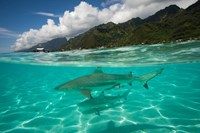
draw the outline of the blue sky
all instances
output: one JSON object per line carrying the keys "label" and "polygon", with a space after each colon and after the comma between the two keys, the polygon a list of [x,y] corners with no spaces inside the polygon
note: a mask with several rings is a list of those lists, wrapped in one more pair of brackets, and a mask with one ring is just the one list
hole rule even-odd
{"label": "blue sky", "polygon": [[[72,11],[74,7],[80,3],[80,0],[0,0],[0,28],[2,28],[8,30],[9,34],[3,34],[5,33],[0,34],[0,51],[8,50],[10,48],[9,46],[13,44],[16,40],[17,39],[17,35],[29,30],[31,28],[36,29],[40,28],[43,24],[45,24],[48,18],[52,19],[56,22],[58,22],[58,18],[54,17],[45,16],[41,15],[37,15],[36,12],[44,12],[51,13],[59,15],[63,14],[65,10],[69,10]],[[93,5],[97,6],[101,5],[101,4],[103,0],[87,0],[88,2],[93,4]]]}
{"label": "blue sky", "polygon": [[[35,14],[37,12],[44,12],[53,13],[58,15],[62,15],[66,9],[72,11],[74,7],[78,5],[80,2],[80,0],[1,0],[0,3],[0,26],[17,32],[25,32],[23,31],[28,30],[31,28],[38,28],[45,23],[48,17],[42,16]],[[102,1],[100,0],[87,0],[87,2],[92,4],[93,5],[97,6],[101,5]],[[56,21],[58,20],[52,17],[51,19],[53,19]]]}
{"label": "blue sky", "polygon": [[12,44],[13,48],[18,50],[24,47],[27,48],[37,44],[43,42],[53,39],[57,37],[63,37],[69,38],[79,34],[87,30],[92,27],[102,23],[106,23],[110,21],[117,23],[124,22],[134,17],[138,17],[144,18],[167,6],[172,4],[176,4],[181,7],[185,8],[198,0],[190,0],[188,3],[188,0],[171,0],[165,1],[157,0],[155,3],[155,0],[147,0],[143,1],[139,0],[85,0],[84,2],[80,0],[0,0],[0,51],[9,51]]}

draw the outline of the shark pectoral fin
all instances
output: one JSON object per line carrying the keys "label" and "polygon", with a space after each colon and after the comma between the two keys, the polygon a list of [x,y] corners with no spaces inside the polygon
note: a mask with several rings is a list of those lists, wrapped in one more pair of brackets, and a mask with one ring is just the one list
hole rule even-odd
{"label": "shark pectoral fin", "polygon": [[83,95],[90,99],[92,99],[93,98],[91,94],[91,90],[80,90]]}

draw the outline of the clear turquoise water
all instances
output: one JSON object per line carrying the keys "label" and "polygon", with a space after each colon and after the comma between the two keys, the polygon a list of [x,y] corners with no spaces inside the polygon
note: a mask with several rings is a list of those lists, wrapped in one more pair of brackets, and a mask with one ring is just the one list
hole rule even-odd
{"label": "clear turquoise water", "polygon": [[[166,132],[181,132],[196,133],[200,132],[200,48],[200,42],[191,42],[162,45],[127,47],[115,49],[99,50],[91,50],[75,51],[60,53],[51,53],[47,54],[41,53],[0,53],[0,132],[18,133],[27,132],[41,133],[45,132],[62,133],[73,133],[77,132],[82,133],[112,133],[149,132],[155,133]],[[101,111],[99,116],[94,113],[88,114],[84,114],[77,105],[86,98],[78,92],[73,92],[65,93],[54,90],[55,87],[65,82],[84,75],[92,73],[97,66],[101,66],[104,73],[126,74],[132,71],[134,75],[141,75],[164,67],[163,73],[153,79],[149,83],[149,90],[144,89],[140,83],[134,82],[132,87],[127,86],[119,89],[125,89],[130,88],[131,92],[126,101],[116,106],[111,107]]]}

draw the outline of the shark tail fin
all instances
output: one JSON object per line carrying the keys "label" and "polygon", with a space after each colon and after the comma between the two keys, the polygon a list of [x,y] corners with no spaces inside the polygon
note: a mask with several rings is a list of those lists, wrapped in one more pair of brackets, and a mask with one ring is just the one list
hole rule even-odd
{"label": "shark tail fin", "polygon": [[162,68],[156,71],[151,72],[144,75],[138,77],[137,80],[139,80],[143,85],[146,89],[149,89],[148,82],[150,80],[159,74],[161,74],[164,69]]}

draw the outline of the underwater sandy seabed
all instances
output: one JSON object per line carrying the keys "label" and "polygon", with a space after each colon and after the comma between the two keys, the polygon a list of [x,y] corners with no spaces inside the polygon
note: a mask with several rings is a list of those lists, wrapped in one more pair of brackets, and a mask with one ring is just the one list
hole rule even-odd
{"label": "underwater sandy seabed", "polygon": [[0,97],[0,132],[65,132],[69,133],[78,132],[100,132],[98,133],[121,132],[125,133],[134,132],[200,132],[200,83],[200,63],[177,64],[135,67],[113,67],[102,67],[102,70],[106,73],[126,74],[132,71],[134,75],[141,75],[164,67],[164,72],[150,81],[149,82],[149,88],[147,91],[139,82],[134,82],[132,86],[126,86],[116,90],[117,94],[122,92],[119,92],[131,88],[131,92],[125,101],[107,109],[101,111],[99,116],[93,112],[84,114],[77,105],[86,98],[78,92],[73,92],[65,93],[54,90],[55,87],[60,84],[80,76],[92,73],[96,67],[75,67],[53,66],[41,66],[6,63],[0,63],[1,74],[0,77],[1,90]]}

